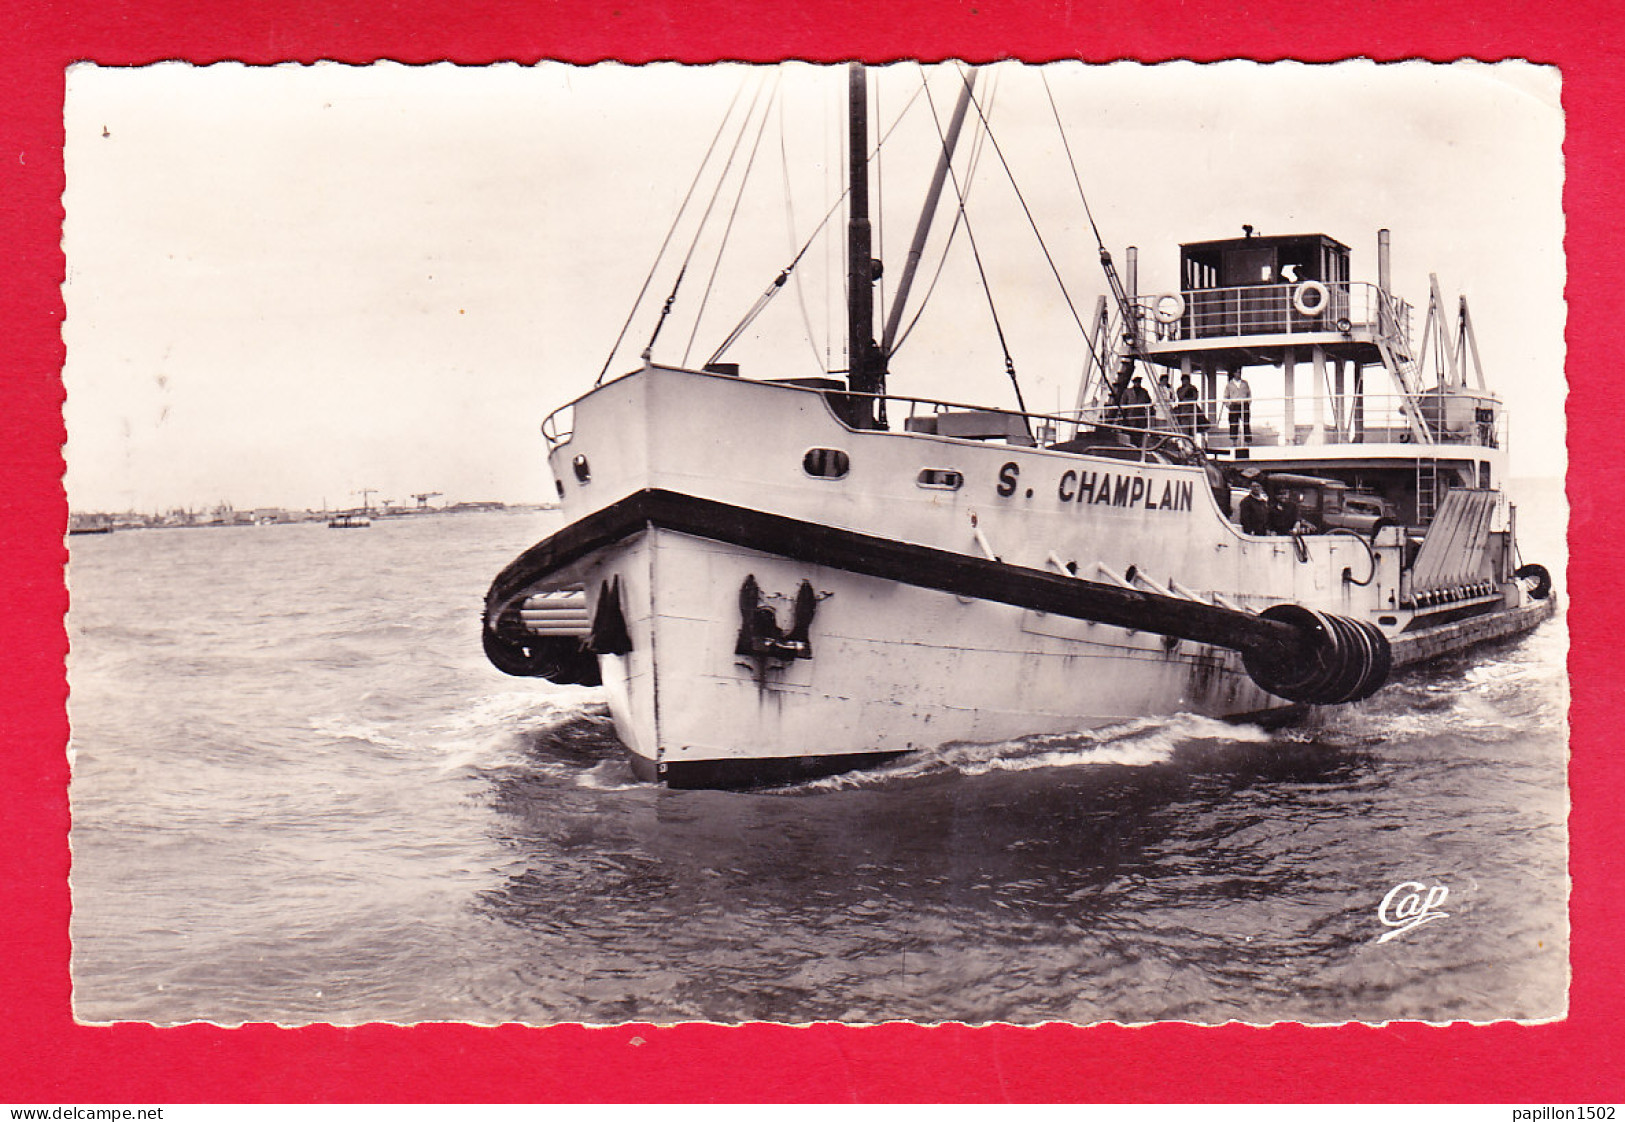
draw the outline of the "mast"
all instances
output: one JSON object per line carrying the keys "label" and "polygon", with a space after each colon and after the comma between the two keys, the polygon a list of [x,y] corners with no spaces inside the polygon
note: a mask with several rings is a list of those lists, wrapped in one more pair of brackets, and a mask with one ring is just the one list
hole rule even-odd
{"label": "mast", "polygon": [[[848,388],[854,393],[883,394],[886,373],[874,342],[873,285],[875,277],[868,203],[867,149],[868,145],[866,71],[861,61],[849,64],[849,212],[848,235]],[[885,428],[884,404],[870,399],[860,399],[853,402],[851,422],[858,428]]]}

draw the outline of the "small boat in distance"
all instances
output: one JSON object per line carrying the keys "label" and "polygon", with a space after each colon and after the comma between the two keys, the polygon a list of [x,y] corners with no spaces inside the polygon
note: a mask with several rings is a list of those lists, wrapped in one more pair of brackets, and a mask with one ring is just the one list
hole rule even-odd
{"label": "small boat in distance", "polygon": [[336,529],[366,528],[371,526],[370,516],[372,512],[369,503],[370,495],[377,492],[371,488],[365,488],[353,493],[361,495],[363,501],[361,507],[338,513],[328,522],[328,527]]}
{"label": "small boat in distance", "polygon": [[1388,231],[1379,231],[1375,282],[1351,280],[1349,247],[1321,233],[1207,240],[1180,245],[1178,290],[1142,296],[1132,249],[1123,275],[1100,244],[1106,290],[1083,334],[1084,371],[1071,411],[1010,409],[887,392],[900,317],[976,84],[968,70],[884,330],[876,331],[869,217],[866,73],[853,64],[848,83],[847,368],[814,379],[716,361],[735,336],[698,368],[652,361],[595,386],[542,423],[566,527],[522,553],[496,577],[486,597],[482,643],[500,671],[602,688],[636,774],[675,787],[741,786],[827,774],[958,741],[990,742],[1182,712],[1272,724],[1372,696],[1395,668],[1529,630],[1554,613],[1550,574],[1520,557],[1507,494],[1506,416],[1484,382],[1465,299],[1453,322],[1435,279],[1422,332],[1391,287]]}

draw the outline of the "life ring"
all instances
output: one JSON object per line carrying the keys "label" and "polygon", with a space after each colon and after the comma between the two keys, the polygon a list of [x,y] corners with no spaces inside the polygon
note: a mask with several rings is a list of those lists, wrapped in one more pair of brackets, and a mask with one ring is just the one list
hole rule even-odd
{"label": "life ring", "polygon": [[1172,324],[1179,321],[1184,316],[1186,309],[1186,303],[1182,294],[1177,292],[1162,294],[1155,301],[1152,309],[1154,318],[1161,324]]}
{"label": "life ring", "polygon": [[[1315,317],[1326,311],[1330,302],[1330,292],[1323,283],[1313,280],[1308,280],[1299,285],[1294,294],[1294,307],[1304,317]],[[1314,303],[1310,302],[1310,297],[1314,297]]]}

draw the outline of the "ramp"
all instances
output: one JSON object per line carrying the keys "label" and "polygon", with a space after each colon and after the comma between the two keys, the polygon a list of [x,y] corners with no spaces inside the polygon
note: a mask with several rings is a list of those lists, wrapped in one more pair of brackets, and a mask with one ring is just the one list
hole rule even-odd
{"label": "ramp", "polygon": [[1414,594],[1496,579],[1490,548],[1490,533],[1498,496],[1495,491],[1457,488],[1447,492],[1435,515],[1412,568],[1411,585]]}

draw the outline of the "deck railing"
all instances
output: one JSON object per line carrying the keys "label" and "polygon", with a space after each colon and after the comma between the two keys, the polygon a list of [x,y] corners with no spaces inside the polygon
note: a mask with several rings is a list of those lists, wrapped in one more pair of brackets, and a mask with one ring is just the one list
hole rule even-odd
{"label": "deck railing", "polygon": [[[1250,441],[1239,411],[1234,411],[1236,436],[1232,437],[1232,412],[1223,399],[1197,399],[1194,410],[1173,406],[1175,426],[1188,434],[1193,431],[1206,448],[1307,446],[1321,444],[1432,444],[1498,448],[1504,445],[1506,418],[1493,399],[1426,392],[1410,400],[1401,395],[1361,394],[1327,395],[1317,404],[1312,397],[1254,397],[1249,400]],[[1083,423],[1122,417],[1122,411],[1104,405],[1084,412]],[[1166,427],[1167,421],[1157,421],[1156,427]]]}
{"label": "deck railing", "polygon": [[[1092,430],[1118,434],[1137,447],[1147,426],[1160,435],[1159,443],[1191,441],[1209,451],[1249,445],[1256,447],[1399,444],[1504,447],[1506,418],[1493,398],[1481,395],[1429,392],[1410,400],[1400,395],[1325,395],[1317,406],[1313,396],[1250,398],[1251,441],[1238,420],[1236,437],[1231,438],[1231,415],[1223,399],[1197,399],[1194,412],[1176,402],[1151,407],[1146,420],[1115,406],[1096,405],[1077,412],[1037,413],[912,396],[859,394],[835,389],[781,384],[782,390],[823,395],[838,416],[849,416],[854,404],[866,400],[884,400],[892,430],[1041,447],[1072,441]],[[551,413],[541,425],[550,449],[568,441],[573,434],[573,402]],[[688,372],[700,377],[730,377],[713,373]]]}
{"label": "deck railing", "polygon": [[1412,311],[1408,303],[1366,282],[1315,283],[1326,289],[1322,306],[1311,315],[1300,310],[1300,306],[1315,308],[1320,293],[1285,282],[1273,284],[1182,291],[1177,302],[1171,293],[1139,295],[1134,302],[1147,339],[1161,343],[1243,336],[1340,332],[1339,321],[1347,321],[1349,331],[1373,334],[1409,350]]}
{"label": "deck railing", "polygon": [[541,431],[549,450],[568,441],[573,435],[573,417],[575,401],[568,404],[547,415],[542,422]]}

